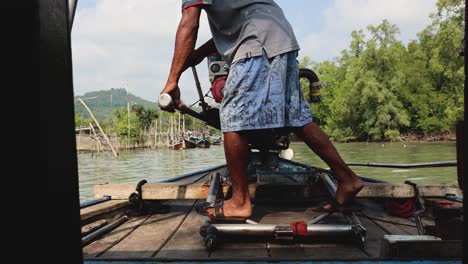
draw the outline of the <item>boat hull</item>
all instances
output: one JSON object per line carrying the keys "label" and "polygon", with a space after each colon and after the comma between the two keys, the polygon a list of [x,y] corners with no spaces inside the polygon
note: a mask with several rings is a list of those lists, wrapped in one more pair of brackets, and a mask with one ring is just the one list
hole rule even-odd
{"label": "boat hull", "polygon": [[197,147],[202,148],[209,148],[211,144],[211,142],[207,140],[202,140],[198,142],[197,143]]}

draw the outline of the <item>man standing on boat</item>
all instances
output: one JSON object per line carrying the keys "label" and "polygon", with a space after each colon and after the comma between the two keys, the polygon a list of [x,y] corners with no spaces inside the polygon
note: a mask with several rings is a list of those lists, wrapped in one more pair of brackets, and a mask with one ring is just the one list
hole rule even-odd
{"label": "man standing on boat", "polygon": [[[198,64],[208,55],[217,51],[230,66],[230,71],[225,86],[224,98],[220,109],[221,129],[224,134],[224,144],[226,159],[232,182],[232,198],[214,206],[199,209],[199,213],[209,216],[214,219],[223,218],[244,218],[252,215],[252,207],[247,187],[248,145],[246,134],[261,129],[287,128],[303,139],[306,144],[326,162],[337,177],[338,185],[335,199],[315,209],[323,211],[345,210],[363,186],[363,181],[346,165],[325,133],[313,121],[310,107],[302,94],[299,79],[299,67],[296,59],[299,48],[294,33],[281,8],[272,0],[182,0],[182,17],[177,30],[174,55],[167,83],[161,93],[169,93],[175,102],[175,107],[182,107],[178,82],[183,71]],[[197,49],[194,49],[197,38],[200,15],[203,8],[206,12],[213,38]],[[170,111],[175,109],[164,109]]]}

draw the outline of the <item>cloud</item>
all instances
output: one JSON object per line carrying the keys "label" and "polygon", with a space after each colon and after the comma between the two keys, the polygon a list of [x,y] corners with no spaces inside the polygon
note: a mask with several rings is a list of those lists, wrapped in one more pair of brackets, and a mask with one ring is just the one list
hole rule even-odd
{"label": "cloud", "polygon": [[[172,59],[176,31],[181,15],[181,0],[158,1],[140,0],[99,0],[94,7],[79,8],[76,14],[72,34],[72,42],[75,94],[79,95],[89,91],[104,90],[114,87],[125,87],[128,82],[129,92],[149,100],[155,101],[167,79]],[[187,77],[188,70],[181,79],[182,99],[191,103],[196,97],[196,92],[192,76]],[[210,38],[209,28],[205,14],[202,14],[201,22],[197,46]],[[207,71],[202,69],[205,63],[196,68],[200,68],[200,81],[204,87],[208,87]]]}
{"label": "cloud", "polygon": [[325,24],[322,30],[307,35],[299,38],[301,49],[301,56],[309,56],[315,61],[320,61],[333,58],[340,55],[340,51],[348,47],[351,39],[350,34],[353,30],[366,29],[368,25],[378,25],[386,18],[389,22],[398,26],[400,30],[399,38],[405,42],[409,40],[417,38],[416,34],[430,23],[429,14],[436,11],[435,0],[394,0],[390,1],[374,0],[334,0],[332,4],[324,10]]}

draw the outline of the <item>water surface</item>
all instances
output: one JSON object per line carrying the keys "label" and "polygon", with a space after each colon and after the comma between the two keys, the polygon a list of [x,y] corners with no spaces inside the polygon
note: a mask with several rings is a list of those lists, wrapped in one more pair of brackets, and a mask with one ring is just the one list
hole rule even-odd
{"label": "water surface", "polygon": [[[92,198],[92,189],[95,184],[106,183],[123,183],[128,182],[135,183],[145,178],[148,182],[154,182],[207,168],[225,164],[224,147],[215,145],[207,149],[172,150],[167,148],[162,148],[154,150],[138,150],[121,152],[118,160],[110,153],[102,153],[97,157],[87,153],[79,153],[78,159],[80,194],[80,200],[85,201]],[[456,143],[388,143],[384,144],[378,143],[348,143],[335,145],[345,162],[382,163],[393,163],[400,164],[434,162],[456,160]],[[402,169],[359,167],[351,167],[358,175],[399,183],[409,180],[419,183],[435,183],[456,184],[456,167],[434,168]],[[310,165],[327,168],[328,166],[303,143],[294,143],[290,145],[294,152],[293,160]]]}

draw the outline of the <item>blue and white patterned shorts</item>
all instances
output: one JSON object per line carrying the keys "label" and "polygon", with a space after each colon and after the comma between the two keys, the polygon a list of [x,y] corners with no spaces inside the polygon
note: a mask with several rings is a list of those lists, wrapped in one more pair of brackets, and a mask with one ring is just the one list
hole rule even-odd
{"label": "blue and white patterned shorts", "polygon": [[311,110],[309,104],[305,99],[302,92],[299,80],[299,67],[296,59],[297,55],[297,50],[279,55],[269,60],[264,52],[264,55],[240,60],[231,65],[229,74],[224,89],[224,98],[220,107],[221,130],[226,132],[287,127],[301,127],[313,120]]}

